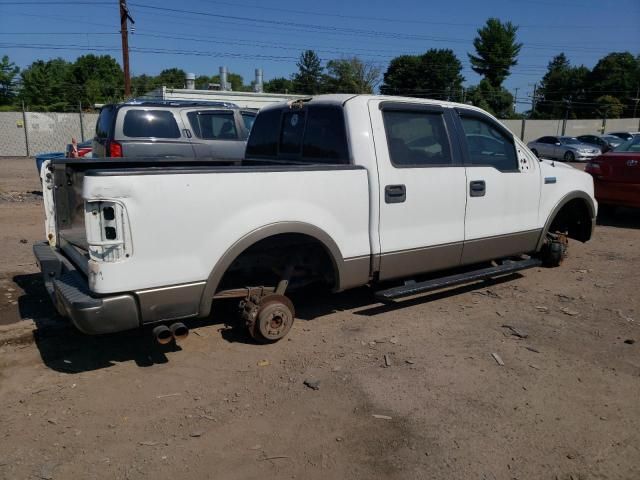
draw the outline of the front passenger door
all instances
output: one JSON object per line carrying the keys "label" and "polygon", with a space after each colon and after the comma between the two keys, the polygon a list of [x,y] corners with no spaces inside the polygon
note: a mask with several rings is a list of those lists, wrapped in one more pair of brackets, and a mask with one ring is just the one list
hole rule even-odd
{"label": "front passenger door", "polygon": [[540,174],[538,162],[531,159],[525,149],[518,145],[511,133],[497,121],[478,111],[459,109],[459,128],[462,133],[467,181],[467,202],[465,218],[465,238],[462,259],[464,265],[534,250],[539,237],[538,220],[538,207],[540,192]]}

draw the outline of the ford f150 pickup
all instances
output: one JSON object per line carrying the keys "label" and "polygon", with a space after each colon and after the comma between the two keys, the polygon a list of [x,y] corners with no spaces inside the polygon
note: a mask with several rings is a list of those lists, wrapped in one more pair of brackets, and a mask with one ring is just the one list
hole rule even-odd
{"label": "ford f150 pickup", "polygon": [[[597,209],[591,176],[569,166],[540,160],[495,118],[473,106],[421,99],[356,95],[330,95],[264,107],[256,118],[241,166],[219,166],[212,162],[180,159],[52,160],[42,172],[48,242],[33,246],[47,287],[59,312],[88,334],[110,333],[155,323],[154,334],[161,343],[187,334],[180,319],[209,316],[214,299],[238,297],[242,316],[252,336],[259,342],[274,342],[287,334],[296,314],[286,293],[304,286],[323,285],[337,291],[370,284],[382,302],[460,283],[503,275],[540,264],[557,266],[565,255],[569,237],[584,242],[591,238]],[[414,279],[429,272],[429,280]]]}

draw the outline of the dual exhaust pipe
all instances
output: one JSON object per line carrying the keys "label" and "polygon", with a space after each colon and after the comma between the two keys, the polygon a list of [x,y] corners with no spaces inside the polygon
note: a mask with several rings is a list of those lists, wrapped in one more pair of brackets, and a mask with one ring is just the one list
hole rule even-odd
{"label": "dual exhaust pipe", "polygon": [[187,326],[181,322],[176,322],[168,327],[165,325],[158,325],[153,329],[152,334],[157,343],[164,345],[170,343],[174,338],[176,342],[186,339],[189,333],[189,330]]}

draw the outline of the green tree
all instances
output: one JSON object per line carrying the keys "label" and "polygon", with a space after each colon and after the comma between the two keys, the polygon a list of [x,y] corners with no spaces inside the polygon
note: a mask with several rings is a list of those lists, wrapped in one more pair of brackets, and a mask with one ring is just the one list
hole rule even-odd
{"label": "green tree", "polygon": [[332,60],[327,63],[327,70],[328,74],[324,77],[324,90],[333,93],[347,93],[372,94],[379,81],[381,72],[379,68],[356,57]]}
{"label": "green tree", "polygon": [[608,118],[620,118],[624,110],[624,106],[621,101],[617,98],[608,94],[603,96],[599,97],[595,101],[597,105],[596,113],[600,116]]}
{"label": "green tree", "polygon": [[158,82],[157,77],[151,76],[146,74],[143,74],[132,77],[131,81],[132,89],[133,96],[137,97],[142,96],[161,86]]}
{"label": "green tree", "polygon": [[109,55],[98,55],[89,54],[78,57],[70,67],[69,76],[70,87],[74,92],[73,100],[76,106],[79,100],[84,105],[90,105],[118,101],[123,98],[124,88],[123,73],[117,61]]}
{"label": "green tree", "polygon": [[297,93],[313,95],[321,93],[323,68],[320,60],[316,53],[312,50],[306,50],[301,54],[299,59],[296,64],[299,70],[293,77],[294,90]]}
{"label": "green tree", "polygon": [[567,104],[571,106],[570,116],[574,118],[591,116],[592,107],[587,104],[586,92],[588,88],[587,81],[589,71],[585,66],[575,67],[571,66],[569,61],[565,55],[561,53],[553,58],[548,65],[547,71],[540,84],[538,91],[540,98],[536,105],[537,118],[559,118],[564,117]]}
{"label": "green tree", "polygon": [[381,93],[389,95],[403,95],[450,100],[460,100],[464,78],[461,74],[462,64],[451,49],[431,49],[421,56],[403,55],[393,59],[384,75],[384,82],[381,88]]}
{"label": "green tree", "polygon": [[263,88],[264,92],[269,93],[291,93],[293,90],[293,83],[291,80],[284,77],[278,77],[263,83]]}
{"label": "green tree", "polygon": [[488,111],[499,118],[509,118],[513,116],[513,97],[510,92],[502,87],[494,87],[487,79],[483,79],[477,86],[471,87],[468,91],[467,98],[473,105]]}
{"label": "green tree", "polygon": [[392,59],[383,77],[383,84],[381,87],[381,93],[385,95],[395,95],[416,96],[420,87],[420,74],[421,72],[419,56],[411,55],[402,55]]}
{"label": "green tree", "polygon": [[16,78],[20,70],[14,63],[10,61],[8,56],[4,55],[0,62],[0,105],[10,105],[14,100],[16,95],[15,88]]}
{"label": "green tree", "polygon": [[76,95],[75,86],[69,81],[71,64],[60,57],[49,61],[37,60],[21,72],[22,87],[20,95],[26,104],[32,109],[54,110],[59,109],[65,110],[69,108],[70,102]]}
{"label": "green tree", "polygon": [[161,71],[157,78],[157,82],[160,86],[164,86],[170,88],[184,88],[186,81],[186,73],[184,70],[177,68],[169,68]]}
{"label": "green tree", "polygon": [[484,77],[495,88],[499,88],[510,73],[510,69],[517,64],[517,57],[523,44],[516,42],[516,35],[518,28],[510,22],[502,23],[498,18],[489,18],[484,26],[477,30],[478,35],[473,42],[477,55],[468,54],[473,70]]}
{"label": "green tree", "polygon": [[640,87],[640,57],[634,57],[630,52],[615,52],[607,55],[599,60],[591,72],[588,79],[590,95],[590,98],[597,103],[597,99],[602,96],[612,96],[618,99],[620,103],[626,105],[623,109],[623,115],[631,116],[633,112],[633,100],[637,95],[638,88]]}

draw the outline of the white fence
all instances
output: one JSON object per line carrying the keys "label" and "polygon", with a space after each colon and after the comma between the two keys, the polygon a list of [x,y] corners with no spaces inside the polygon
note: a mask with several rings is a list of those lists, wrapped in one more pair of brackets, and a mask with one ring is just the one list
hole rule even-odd
{"label": "white fence", "polygon": [[[64,151],[73,136],[80,141],[93,138],[98,113],[81,113],[0,112],[0,156],[32,156],[42,152],[57,151]],[[555,120],[503,120],[504,125],[517,136],[527,142],[545,135],[560,135],[575,136],[583,134],[616,131],[640,131],[640,118],[629,118],[625,119],[611,119]]]}

